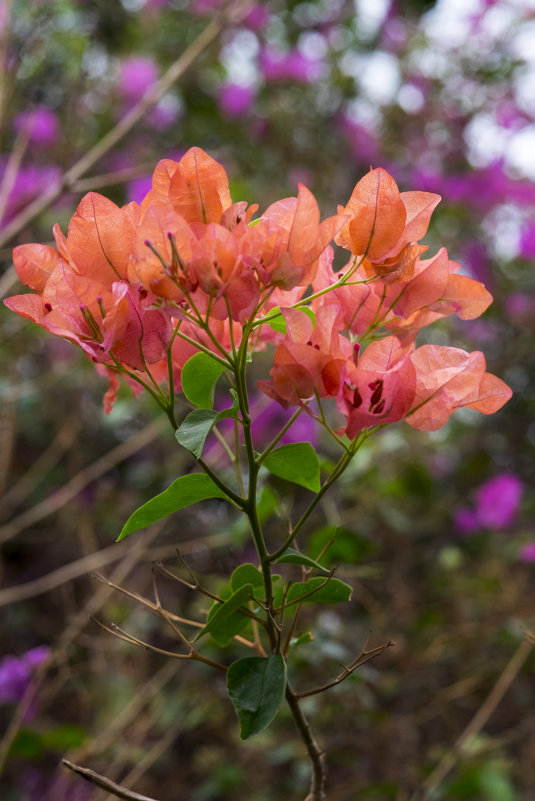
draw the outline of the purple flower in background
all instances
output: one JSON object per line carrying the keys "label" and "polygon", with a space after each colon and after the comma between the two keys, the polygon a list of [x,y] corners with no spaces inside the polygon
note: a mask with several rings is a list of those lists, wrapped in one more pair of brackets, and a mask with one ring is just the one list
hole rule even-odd
{"label": "purple flower in background", "polygon": [[134,179],[127,184],[127,202],[131,202],[134,201],[140,204],[146,195],[152,188],[152,175],[145,175]]}
{"label": "purple flower in background", "polygon": [[535,562],[535,542],[531,542],[521,547],[519,551],[518,556],[520,560],[527,563],[531,563]]}
{"label": "purple flower in background", "polygon": [[62,776],[51,778],[38,768],[32,765],[21,771],[19,788],[25,801],[42,801],[46,799],[56,801],[88,801],[93,791],[86,783],[67,776]]}
{"label": "purple flower in background", "polygon": [[[261,30],[266,24],[269,18],[269,12],[263,3],[254,3],[249,6],[249,9],[240,23],[254,31]],[[192,13],[202,16],[206,16],[211,14],[222,7],[224,0],[193,0],[191,9]]]}
{"label": "purple flower in background", "polygon": [[255,89],[251,86],[245,86],[233,83],[221,85],[218,91],[218,104],[221,111],[227,118],[237,118],[243,116],[249,112],[254,102],[255,96]]}
{"label": "purple flower in background", "polygon": [[266,48],[260,55],[260,68],[266,81],[273,81],[288,80],[303,83],[312,83],[320,77],[325,69],[322,61],[318,59],[313,60],[294,50],[285,54],[274,48]]}
{"label": "purple flower in background", "polygon": [[521,235],[519,253],[520,256],[527,259],[531,259],[535,258],[535,224],[531,224],[524,228]]}
{"label": "purple flower in background", "polygon": [[118,87],[120,94],[129,100],[136,101],[142,98],[148,89],[158,78],[158,68],[151,58],[137,57],[124,60],[121,65]]}
{"label": "purple flower in background", "polygon": [[523,483],[516,475],[509,473],[502,473],[489,480],[480,486],[476,492],[474,508],[463,507],[455,511],[453,520],[455,527],[461,535],[468,535],[482,529],[500,530],[509,526],[513,521],[517,513],[522,499],[523,489]]}
{"label": "purple flower in background", "polygon": [[[0,225],[0,228],[8,222],[23,208],[31,201],[40,194],[55,184],[60,180],[61,172],[59,168],[50,166],[46,167],[41,167],[34,165],[20,169],[10,192],[9,199],[4,216]],[[0,177],[3,173],[6,165],[0,165]]]}
{"label": "purple flower in background", "polygon": [[[253,432],[257,439],[267,444],[281,429],[295,411],[295,409],[284,410],[279,404],[269,401],[264,409],[264,399],[260,397],[254,402],[258,410],[254,413]],[[280,441],[281,444],[300,442],[308,442],[315,446],[318,441],[318,425],[308,414],[302,413],[283,436]]]}
{"label": "purple flower in background", "polygon": [[18,702],[23,696],[31,680],[32,675],[36,667],[48,658],[50,650],[47,646],[39,646],[28,651],[20,657],[10,656],[6,656],[0,663],[0,701],[11,702]]}
{"label": "purple flower in background", "polygon": [[489,266],[489,258],[485,247],[479,242],[476,241],[469,243],[465,250],[462,261],[469,269],[472,277],[488,286],[492,283],[492,271]]}
{"label": "purple flower in background", "polygon": [[347,143],[349,149],[355,159],[362,162],[374,162],[378,157],[378,147],[377,138],[362,125],[352,120],[347,117],[343,117],[339,122],[339,127]]}
{"label": "purple flower in background", "polygon": [[508,315],[513,323],[533,324],[535,312],[535,296],[527,293],[516,292],[508,294],[505,298],[505,308]]}
{"label": "purple flower in background", "polygon": [[496,530],[506,527],[511,524],[517,513],[523,495],[523,484],[515,474],[503,473],[484,483],[478,490],[476,494],[476,513],[481,526]]}
{"label": "purple flower in background", "polygon": [[165,97],[147,112],[147,120],[153,128],[161,130],[167,128],[176,123],[180,115],[180,106],[170,98],[168,103]]}
{"label": "purple flower in background", "polygon": [[60,132],[59,123],[56,114],[49,108],[43,106],[30,111],[26,111],[17,115],[14,120],[14,125],[15,129],[19,135],[26,134],[32,143],[46,147],[53,144],[57,141]]}
{"label": "purple flower in background", "polygon": [[479,529],[479,525],[476,512],[470,508],[464,507],[456,510],[453,517],[454,525],[458,533],[465,536],[474,533]]}

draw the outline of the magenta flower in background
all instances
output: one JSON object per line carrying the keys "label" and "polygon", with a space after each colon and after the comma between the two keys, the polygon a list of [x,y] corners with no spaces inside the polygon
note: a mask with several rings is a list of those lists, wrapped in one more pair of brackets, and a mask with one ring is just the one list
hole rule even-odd
{"label": "magenta flower in background", "polygon": [[[59,182],[61,175],[61,170],[57,167],[50,166],[44,167],[33,165],[19,170],[11,190],[5,213],[0,224],[0,228],[8,222],[23,208],[37,196]],[[5,169],[5,164],[0,164],[0,181]]]}
{"label": "magenta flower in background", "polygon": [[531,224],[524,228],[521,235],[519,251],[519,255],[524,258],[529,259],[535,258],[535,224]]}
{"label": "magenta flower in background", "polygon": [[459,534],[466,536],[482,529],[500,530],[508,527],[515,519],[522,499],[523,491],[523,483],[516,475],[509,473],[502,473],[489,480],[480,486],[477,491],[473,508],[464,507],[455,511],[453,518],[455,527]]}
{"label": "magenta flower in background", "polygon": [[455,528],[460,535],[466,536],[476,532],[479,528],[479,524],[476,513],[474,510],[467,507],[456,509],[453,516],[453,520]]}
{"label": "magenta flower in background", "polygon": [[287,53],[283,53],[275,48],[267,48],[260,54],[260,68],[266,81],[273,81],[288,80],[303,83],[311,83],[317,80],[324,73],[324,62],[318,59],[312,60],[295,50]]}
{"label": "magenta flower in background", "polygon": [[127,184],[127,203],[134,201],[140,204],[146,195],[152,188],[152,175],[145,175],[134,179]]}
{"label": "magenta flower in background", "polygon": [[379,154],[377,138],[362,125],[344,116],[339,120],[338,125],[347,143],[348,147],[354,158],[358,161],[368,161],[371,163],[377,159]]}
{"label": "magenta flower in background", "polygon": [[523,484],[515,474],[503,473],[493,478],[481,485],[476,494],[476,512],[480,526],[496,530],[505,528],[512,523],[517,513],[523,495]]}
{"label": "magenta flower in background", "polygon": [[157,66],[152,59],[144,57],[137,57],[124,60],[121,65],[118,85],[118,89],[121,95],[129,100],[136,101],[142,98],[148,89],[157,79],[159,74]]}
{"label": "magenta flower in background", "polygon": [[37,666],[47,659],[50,653],[50,649],[45,646],[39,646],[28,651],[20,657],[16,657],[11,655],[6,656],[0,663],[0,701],[16,703],[21,700],[31,680],[33,672]]}
{"label": "magenta flower in background", "polygon": [[[265,27],[270,15],[268,10],[263,3],[252,3],[243,19],[241,20],[241,24],[254,31],[258,31]],[[191,12],[200,16],[207,16],[220,9],[223,5],[224,0],[194,0],[191,4]]]}
{"label": "magenta flower in background", "polygon": [[535,295],[519,292],[515,292],[505,296],[505,309],[513,324],[533,324],[535,312]]}
{"label": "magenta flower in background", "polygon": [[53,144],[58,140],[60,132],[59,122],[55,113],[47,107],[43,106],[29,111],[22,112],[15,117],[14,122],[15,131],[20,135],[25,134],[29,137],[31,143],[45,147]]}
{"label": "magenta flower in background", "polygon": [[527,563],[531,563],[535,562],[535,542],[531,542],[521,547],[519,551],[518,556],[520,560]]}
{"label": "magenta flower in background", "polygon": [[255,99],[255,89],[251,86],[245,86],[233,83],[221,85],[218,91],[217,99],[219,107],[224,116],[232,119],[241,117],[245,115],[250,111]]}

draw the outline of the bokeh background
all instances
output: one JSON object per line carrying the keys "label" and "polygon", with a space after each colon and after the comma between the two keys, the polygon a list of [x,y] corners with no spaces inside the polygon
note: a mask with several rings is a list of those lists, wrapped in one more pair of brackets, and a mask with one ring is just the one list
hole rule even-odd
{"label": "bokeh background", "polygon": [[[522,638],[535,628],[534,388],[535,362],[535,6],[532,0],[331,0],[227,4],[210,0],[1,0],[0,5],[0,286],[2,297],[21,291],[9,254],[16,243],[49,242],[55,221],[65,228],[82,194],[96,189],[120,204],[144,197],[156,162],[198,144],[226,166],[234,199],[266,205],[305,184],[316,194],[324,217],[332,213],[370,166],[387,168],[403,190],[422,189],[443,195],[426,241],[433,251],[443,243],[465,273],[485,282],[496,300],[483,318],[466,324],[451,318],[432,327],[427,341],[485,351],[490,370],[511,384],[515,396],[501,412],[488,418],[463,410],[438,432],[427,434],[400,424],[373,438],[335,492],[326,499],[309,526],[310,549],[318,549],[337,526],[341,531],[331,559],[344,563],[338,574],[356,587],[347,609],[323,612],[313,624],[315,639],[296,661],[303,687],[328,680],[365,645],[396,644],[328,695],[310,698],[306,708],[329,757],[329,799],[529,801],[535,797],[535,658]],[[284,711],[268,731],[243,745],[219,675],[121,643],[89,618],[113,622],[157,646],[178,650],[157,617],[91,576],[96,570],[132,591],[152,598],[152,562],[161,560],[175,569],[177,544],[194,571],[213,587],[243,559],[251,557],[243,530],[216,501],[114,545],[116,535],[131,511],[190,466],[148,400],[123,389],[112,415],[105,417],[100,403],[107,384],[72,345],[50,337],[1,307],[0,312],[0,606],[0,723],[1,797],[7,801],[102,801],[109,796],[60,767],[63,756],[161,801],[269,801],[304,797],[309,766]],[[146,95],[208,27],[211,39],[157,101],[149,106]],[[188,611],[193,601],[186,589],[160,576],[157,581],[162,601],[174,612]],[[286,520],[293,501],[282,481],[265,500]]]}

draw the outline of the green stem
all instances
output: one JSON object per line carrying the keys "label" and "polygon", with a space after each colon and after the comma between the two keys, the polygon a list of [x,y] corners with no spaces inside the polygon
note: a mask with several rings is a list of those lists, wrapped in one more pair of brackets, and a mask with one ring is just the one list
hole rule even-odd
{"label": "green stem", "polygon": [[245,507],[246,499],[245,499],[235,492],[223,481],[217,475],[200,457],[196,460],[203,470],[222,491],[227,495],[229,499],[236,507],[245,511]]}
{"label": "green stem", "polygon": [[227,368],[231,367],[227,356],[227,360],[219,356],[213,351],[198,341],[192,338],[180,331],[178,331],[177,334],[180,338],[196,347],[199,350],[203,352],[207,355],[211,357]]}
{"label": "green stem", "polygon": [[342,474],[348,466],[356,452],[357,448],[343,454],[333,471],[329,477],[315,496],[293,529],[291,533],[282,546],[274,552],[269,555],[269,562],[275,562],[287,549],[293,543],[299,532],[314,510],[322,498],[328,490]]}
{"label": "green stem", "polygon": [[264,450],[256,459],[257,466],[260,466],[265,459],[293,424],[303,410],[300,406],[297,411],[290,418],[277,435],[268,445]]}

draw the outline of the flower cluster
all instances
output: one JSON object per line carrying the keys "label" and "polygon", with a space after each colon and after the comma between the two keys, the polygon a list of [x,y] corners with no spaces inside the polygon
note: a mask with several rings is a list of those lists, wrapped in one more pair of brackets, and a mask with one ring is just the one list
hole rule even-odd
{"label": "flower cluster", "polygon": [[[301,184],[297,196],[275,202],[254,220],[258,207],[232,201],[225,169],[199,148],[191,148],[180,161],[162,160],[155,169],[151,189],[140,204],[133,202],[121,208],[94,192],[83,198],[65,235],[55,226],[56,249],[42,244],[19,245],[13,253],[19,278],[35,292],[8,298],[6,306],[55,334],[75,342],[112,380],[104,404],[108,411],[115,397],[119,373],[137,390],[143,385],[159,397],[165,381],[172,396],[184,364],[199,348],[223,360],[246,337],[250,353],[275,344],[271,379],[258,382],[262,391],[285,407],[297,405],[323,418],[322,399],[333,398],[345,422],[339,431],[353,439],[364,429],[405,419],[416,429],[432,430],[444,425],[453,410],[464,405],[490,415],[502,406],[512,394],[503,382],[486,371],[484,355],[444,346],[414,345],[419,329],[453,312],[463,319],[477,318],[493,300],[482,284],[458,273],[459,265],[449,259],[443,248],[433,258],[421,258],[428,248],[417,243],[424,237],[439,196],[426,192],[401,192],[385,169],[373,169],[358,182],[347,204],[322,222],[315,197]],[[347,266],[338,273],[333,270],[332,240],[350,253]]]}

